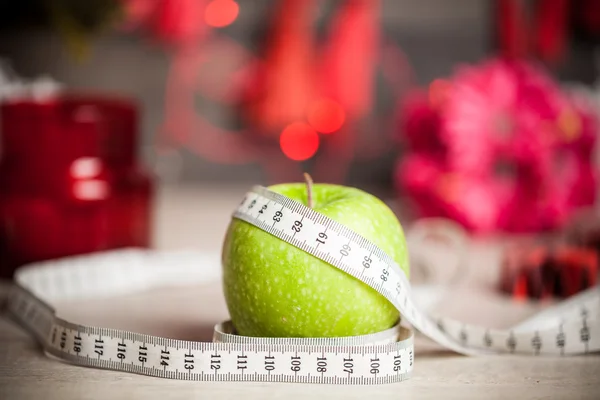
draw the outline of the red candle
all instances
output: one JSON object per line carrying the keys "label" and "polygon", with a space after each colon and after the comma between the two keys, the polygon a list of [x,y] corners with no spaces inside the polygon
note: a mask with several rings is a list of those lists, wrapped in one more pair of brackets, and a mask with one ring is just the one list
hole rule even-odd
{"label": "red candle", "polygon": [[123,247],[150,247],[152,209],[153,181],[149,173],[141,166],[136,157],[138,118],[136,105],[130,100],[105,96],[68,94],[45,100],[22,99],[6,101],[0,106],[0,134],[2,139],[0,162],[0,276],[10,277],[18,266],[32,262]]}

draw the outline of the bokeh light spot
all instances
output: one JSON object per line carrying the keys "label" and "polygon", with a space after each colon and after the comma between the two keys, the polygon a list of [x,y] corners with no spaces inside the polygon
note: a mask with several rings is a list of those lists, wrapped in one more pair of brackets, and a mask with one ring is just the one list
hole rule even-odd
{"label": "bokeh light spot", "polygon": [[335,132],[341,128],[345,121],[345,112],[339,103],[330,99],[319,99],[310,104],[308,109],[307,118],[310,125],[319,132],[326,134]]}
{"label": "bokeh light spot", "polygon": [[229,25],[235,21],[239,13],[239,6],[234,0],[212,0],[207,6],[205,10],[205,22],[210,26],[219,28]]}
{"label": "bokeh light spot", "polygon": [[317,132],[308,124],[301,122],[295,122],[288,125],[282,132],[280,136],[280,147],[284,154],[289,158],[296,161],[302,161],[308,159],[314,155],[318,149],[319,145],[319,137]]}

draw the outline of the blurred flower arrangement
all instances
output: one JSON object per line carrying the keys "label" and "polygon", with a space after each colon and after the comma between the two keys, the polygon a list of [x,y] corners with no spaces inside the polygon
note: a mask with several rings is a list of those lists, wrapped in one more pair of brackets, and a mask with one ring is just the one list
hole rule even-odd
{"label": "blurred flower arrangement", "polygon": [[453,219],[475,232],[484,233],[497,231],[528,232],[561,228],[577,209],[595,204],[598,187],[598,169],[594,164],[593,151],[597,140],[599,125],[596,105],[586,98],[564,90],[539,66],[526,61],[491,59],[475,65],[459,67],[453,77],[433,81],[427,90],[416,90],[407,96],[402,106],[398,132],[400,140],[407,145],[408,151],[398,163],[395,173],[397,185],[413,202],[421,217],[440,216]]}

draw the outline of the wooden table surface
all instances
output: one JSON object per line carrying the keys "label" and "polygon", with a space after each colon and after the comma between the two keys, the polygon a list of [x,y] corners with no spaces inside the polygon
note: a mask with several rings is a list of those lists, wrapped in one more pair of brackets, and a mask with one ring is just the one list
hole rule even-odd
{"label": "wooden table surface", "polygon": [[[566,358],[532,357],[465,357],[447,351],[424,337],[416,335],[416,368],[409,380],[398,384],[364,387],[298,384],[248,383],[206,383],[169,380],[119,372],[77,367],[46,357],[31,337],[12,321],[0,316],[0,399],[101,399],[244,398],[248,400],[274,398],[296,399],[317,398],[363,399],[367,397],[424,399],[433,398],[477,398],[600,399],[600,355]],[[103,301],[89,301],[76,307],[67,303],[56,306],[61,316],[82,322],[189,340],[211,340],[213,325],[228,317],[219,281],[209,284],[175,290],[166,288],[150,293],[140,293]],[[156,247],[163,249],[190,248],[214,252],[219,250],[230,213],[248,187],[220,187],[205,186],[193,188],[162,189],[158,198],[156,224]],[[516,305],[494,292],[493,285],[496,279],[497,247],[490,243],[474,243],[471,248],[467,276],[444,297],[434,311],[491,327],[506,327],[534,313],[536,305]],[[0,295],[6,294],[7,283],[0,286]]]}

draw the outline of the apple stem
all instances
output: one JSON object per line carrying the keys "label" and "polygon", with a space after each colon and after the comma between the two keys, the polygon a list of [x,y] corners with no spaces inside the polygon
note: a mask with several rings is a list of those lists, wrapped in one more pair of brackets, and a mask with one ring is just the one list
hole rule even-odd
{"label": "apple stem", "polygon": [[307,197],[307,204],[309,208],[313,208],[314,205],[313,200],[312,193],[312,189],[313,181],[311,177],[308,173],[304,173],[305,183],[306,181]]}

